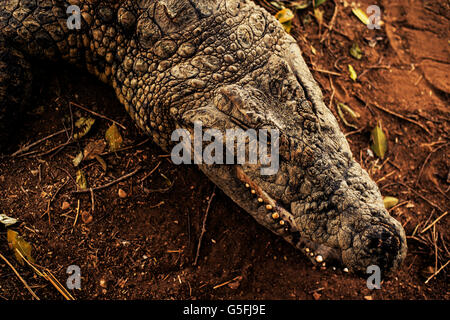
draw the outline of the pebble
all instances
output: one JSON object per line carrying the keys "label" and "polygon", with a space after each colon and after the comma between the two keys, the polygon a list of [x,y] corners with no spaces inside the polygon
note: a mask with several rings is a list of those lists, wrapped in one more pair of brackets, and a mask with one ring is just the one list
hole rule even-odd
{"label": "pebble", "polygon": [[61,208],[62,210],[66,210],[70,208],[70,204],[66,201],[65,200],[62,204]]}
{"label": "pebble", "polygon": [[126,198],[127,196],[127,194],[123,189],[119,189],[118,192],[119,197],[122,198]]}

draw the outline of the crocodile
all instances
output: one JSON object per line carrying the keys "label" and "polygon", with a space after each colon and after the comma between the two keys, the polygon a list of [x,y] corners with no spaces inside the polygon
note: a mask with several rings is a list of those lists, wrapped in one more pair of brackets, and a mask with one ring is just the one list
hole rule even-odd
{"label": "crocodile", "polygon": [[228,129],[269,129],[279,131],[279,168],[275,174],[261,175],[262,163],[224,164],[198,164],[199,169],[227,195],[261,224],[290,243],[318,266],[338,265],[356,273],[365,273],[370,265],[375,265],[387,273],[398,269],[405,257],[407,249],[405,233],[400,223],[386,211],[377,185],[353,157],[347,141],[331,111],[324,104],[322,94],[309,69],[294,38],[285,32],[281,24],[263,8],[248,0],[15,0],[2,0],[0,4],[0,126],[4,137],[7,128],[30,102],[33,64],[43,61],[67,63],[86,70],[114,88],[116,95],[138,127],[166,152],[173,148],[172,133],[181,128],[192,132],[196,123],[201,122],[203,130],[214,129],[224,133]]}

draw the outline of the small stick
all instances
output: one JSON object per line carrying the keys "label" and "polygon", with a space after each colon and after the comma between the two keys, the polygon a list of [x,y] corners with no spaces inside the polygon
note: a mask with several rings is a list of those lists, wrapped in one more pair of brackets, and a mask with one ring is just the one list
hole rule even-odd
{"label": "small stick", "polygon": [[213,287],[214,290],[221,287],[226,285],[234,281],[238,280],[241,276],[238,276],[221,284],[217,285]]}
{"label": "small stick", "polygon": [[125,147],[118,149],[114,151],[110,151],[104,152],[101,154],[99,155],[103,156],[107,155],[124,151],[135,148],[144,144],[150,140],[152,138],[148,138],[140,142],[135,145]]}
{"label": "small stick", "polygon": [[158,161],[160,162],[155,166],[155,168],[153,169],[141,179],[140,180],[139,182],[141,183],[147,179],[147,178],[153,174],[160,165],[162,161]]}
{"label": "small stick", "polygon": [[448,214],[448,211],[445,212],[445,213],[440,216],[429,225],[423,230],[422,229],[421,234],[425,232],[430,228],[434,226],[438,221]]}
{"label": "small stick", "polygon": [[215,185],[212,193],[209,199],[207,207],[206,212],[203,219],[202,229],[198,243],[196,255],[193,266],[197,265],[197,263],[199,255],[202,239],[206,230],[206,222],[210,207],[213,197],[214,199],[216,187]]}
{"label": "small stick", "polygon": [[24,147],[15,152],[11,155],[11,157],[15,157],[19,154],[23,153],[27,151],[33,147],[43,142],[52,138],[65,132],[67,131],[64,129],[49,135]]}
{"label": "small stick", "polygon": [[78,200],[77,205],[77,207],[75,219],[73,225],[74,228],[76,224],[79,216],[80,208],[80,200]]}
{"label": "small stick", "polygon": [[0,258],[2,258],[6,263],[13,271],[20,280],[24,285],[26,288],[32,295],[36,300],[40,300],[39,298],[34,292],[28,285],[26,282],[20,275],[17,271],[7,259],[0,253]]}
{"label": "small stick", "polygon": [[418,126],[428,133],[430,136],[431,134],[431,132],[424,126],[420,123],[414,120],[409,118],[390,110],[383,107],[382,107],[375,102],[372,103],[372,105],[381,110],[385,112],[395,116],[404,120],[412,123]]}
{"label": "small stick", "polygon": [[81,194],[90,192],[94,191],[98,191],[109,187],[130,177],[134,175],[142,169],[141,165],[140,167],[139,165],[135,170],[119,178],[104,185],[98,187],[86,189],[72,191],[72,194]]}
{"label": "small stick", "polygon": [[431,151],[428,155],[424,161],[422,165],[419,173],[415,183],[415,185],[416,187],[420,179],[424,169],[432,154],[436,152],[443,147],[447,146],[448,144],[449,143],[442,145],[437,147],[436,149]]}
{"label": "small stick", "polygon": [[107,120],[112,122],[117,125],[121,127],[122,129],[127,130],[127,128],[123,125],[116,121],[109,118],[105,116],[95,112],[85,107],[73,102],[69,102],[69,104],[74,106],[85,111],[90,113],[96,116]]}
{"label": "small stick", "polygon": [[437,205],[420,194],[410,187],[400,182],[396,182],[399,184],[407,188],[413,192],[415,194],[424,200],[433,207],[444,213],[444,210]]}
{"label": "small stick", "polygon": [[94,194],[93,190],[94,189],[90,188],[91,200],[91,214],[93,214],[95,209]]}
{"label": "small stick", "polygon": [[317,68],[313,68],[313,70],[319,72],[328,74],[338,76],[342,76],[342,74],[335,72],[321,69]]}
{"label": "small stick", "polygon": [[446,264],[442,266],[438,269],[440,270],[438,270],[425,281],[425,285],[426,284],[441,271],[449,264],[450,260],[449,260],[445,263]]}

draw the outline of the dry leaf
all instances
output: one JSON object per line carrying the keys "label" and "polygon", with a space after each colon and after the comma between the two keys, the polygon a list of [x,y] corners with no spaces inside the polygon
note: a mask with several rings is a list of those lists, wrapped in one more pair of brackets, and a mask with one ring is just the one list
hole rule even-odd
{"label": "dry leaf", "polygon": [[353,43],[349,51],[351,56],[352,56],[356,59],[360,60],[362,57],[362,52],[358,44],[356,43],[357,42]]}
{"label": "dry leaf", "polygon": [[18,220],[14,218],[12,218],[4,214],[0,214],[0,223],[8,227],[15,224]]}
{"label": "dry leaf", "polygon": [[[17,232],[10,229],[8,229],[7,234],[7,239],[9,247],[14,250],[14,253],[17,260],[22,266],[26,263],[22,257],[22,256],[26,258],[29,262],[34,263],[34,259],[32,257],[32,248],[31,244],[25,241]],[[20,254],[17,252],[19,250]]]}
{"label": "dry leaf", "polygon": [[383,202],[386,209],[389,209],[393,207],[398,204],[399,200],[397,198],[389,196],[387,196],[383,198]]}
{"label": "dry leaf", "polygon": [[372,130],[371,135],[372,143],[371,148],[377,156],[383,159],[385,154],[387,150],[387,142],[386,137],[382,129],[380,124],[376,124],[378,125]]}
{"label": "dry leaf", "polygon": [[367,25],[371,22],[370,21],[366,14],[362,9],[358,8],[352,8],[352,11],[359,20],[366,25]]}
{"label": "dry leaf", "polygon": [[294,18],[294,14],[291,9],[285,8],[275,14],[275,18],[282,24],[292,20]]}
{"label": "dry leaf", "polygon": [[342,103],[338,103],[337,106],[337,110],[338,114],[343,122],[348,126],[357,129],[358,127],[350,122],[346,119],[346,114],[350,116],[355,123],[356,119],[360,118],[360,114],[352,109],[348,106]]}
{"label": "dry leaf", "polygon": [[104,140],[98,140],[96,141],[90,142],[85,148],[83,152],[85,161],[86,160],[90,160],[95,158],[96,156],[101,154],[104,150],[106,146],[106,144]]}
{"label": "dry leaf", "polygon": [[121,135],[116,125],[114,124],[110,126],[106,132],[105,137],[108,143],[110,151],[116,151],[121,147],[123,140]]}
{"label": "dry leaf", "polygon": [[79,189],[79,190],[83,190],[88,188],[87,183],[87,181],[83,171],[82,170],[78,170],[77,172],[76,179],[76,183]]}
{"label": "dry leaf", "polygon": [[90,130],[95,122],[95,119],[91,118],[80,117],[75,123],[75,127],[79,129],[73,136],[75,140],[78,140],[87,134]]}
{"label": "dry leaf", "polygon": [[354,81],[356,81],[357,77],[357,74],[352,65],[351,66],[349,63],[348,68],[350,74],[350,78]]}
{"label": "dry leaf", "polygon": [[79,165],[83,159],[84,158],[83,153],[84,152],[80,152],[73,160],[73,163],[75,167],[79,166]]}

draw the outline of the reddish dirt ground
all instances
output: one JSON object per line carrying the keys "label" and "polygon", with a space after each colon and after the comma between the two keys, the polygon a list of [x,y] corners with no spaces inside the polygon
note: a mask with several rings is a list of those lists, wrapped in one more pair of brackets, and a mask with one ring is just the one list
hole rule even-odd
{"label": "reddish dirt ground", "polygon": [[[378,184],[383,195],[397,197],[400,203],[389,212],[404,225],[408,240],[408,254],[401,270],[383,280],[382,290],[369,291],[365,279],[338,271],[315,269],[305,257],[288,244],[258,224],[218,189],[211,203],[197,266],[193,266],[208,200],[214,189],[213,185],[195,166],[175,166],[159,148],[140,135],[114,96],[113,91],[86,74],[70,68],[43,68],[39,73],[33,107],[18,132],[20,146],[47,136],[64,128],[63,122],[70,115],[68,102],[72,101],[122,123],[128,130],[120,130],[127,150],[102,156],[108,165],[106,173],[96,160],[83,161],[80,166],[85,172],[89,186],[102,185],[132,171],[139,165],[144,169],[128,179],[94,194],[94,209],[90,194],[74,195],[76,170],[71,160],[90,142],[102,139],[111,122],[100,117],[86,137],[55,152],[39,155],[65,142],[67,138],[64,134],[48,140],[30,150],[38,153],[22,157],[5,157],[0,162],[0,212],[19,219],[20,223],[14,229],[33,245],[35,262],[49,269],[63,285],[68,277],[66,270],[70,264],[81,267],[82,287],[70,293],[78,299],[449,299],[446,267],[425,285],[425,280],[449,260],[449,221],[447,215],[450,184],[449,147],[449,6],[446,1],[379,1],[384,24],[380,30],[370,30],[359,21],[344,2],[328,1],[320,7],[324,12],[324,24],[319,28],[310,9],[297,12],[292,33],[304,52],[304,57],[323,91],[325,103],[329,105],[347,136],[355,157]],[[56,289],[27,266],[20,266],[7,244],[5,229],[0,229],[0,251],[41,299],[64,299]],[[32,299],[30,294],[8,266],[0,259],[0,299]],[[388,139],[388,151],[384,160],[369,155],[370,131],[380,120]],[[337,102],[345,103],[360,114],[356,130],[345,125],[336,112]],[[349,49],[356,41],[364,53],[360,61],[349,56]],[[347,67],[351,63],[359,76],[355,83],[349,78]],[[72,106],[74,118],[92,115]],[[424,228],[442,216],[440,220],[423,233]],[[362,0],[361,9],[374,3]],[[126,197],[119,197],[119,188],[126,192]],[[63,202],[68,202],[71,206],[62,210]],[[79,201],[80,213],[74,226]],[[158,168],[149,176],[141,180],[159,164]],[[233,279],[229,284],[214,287]]]}

